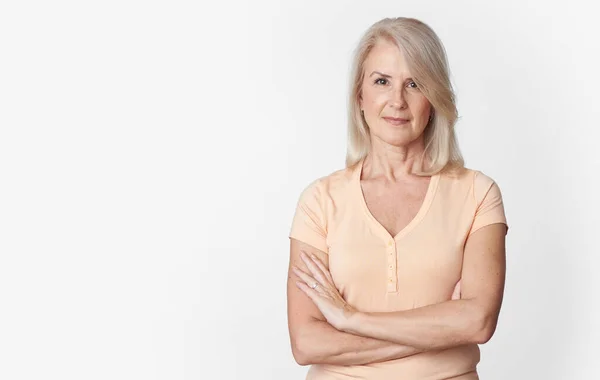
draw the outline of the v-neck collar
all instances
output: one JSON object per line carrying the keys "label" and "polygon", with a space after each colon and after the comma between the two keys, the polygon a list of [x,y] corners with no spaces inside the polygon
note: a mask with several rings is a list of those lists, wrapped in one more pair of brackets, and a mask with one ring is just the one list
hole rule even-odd
{"label": "v-neck collar", "polygon": [[363,169],[364,158],[359,161],[355,170],[353,181],[353,186],[361,204],[361,207],[372,225],[379,231],[382,236],[386,240],[392,239],[397,241],[403,237],[413,229],[423,218],[426,214],[432,202],[437,189],[440,177],[439,173],[432,176],[428,185],[427,191],[419,210],[413,219],[401,230],[393,237],[382,224],[373,216],[366,203],[360,182]]}

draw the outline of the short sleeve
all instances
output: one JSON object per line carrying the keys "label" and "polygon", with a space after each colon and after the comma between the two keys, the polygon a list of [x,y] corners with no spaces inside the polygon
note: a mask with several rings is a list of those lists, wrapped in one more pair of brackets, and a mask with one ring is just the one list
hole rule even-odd
{"label": "short sleeve", "polygon": [[508,226],[505,214],[504,206],[501,192],[499,187],[495,181],[481,172],[475,172],[474,182],[473,186],[474,194],[477,205],[471,229],[469,235],[485,226],[497,223],[502,223],[506,225],[508,230]]}
{"label": "short sleeve", "polygon": [[328,254],[328,247],[326,241],[326,229],[325,216],[323,202],[323,193],[321,180],[316,180],[303,190],[298,201],[290,230],[289,237],[306,243]]}

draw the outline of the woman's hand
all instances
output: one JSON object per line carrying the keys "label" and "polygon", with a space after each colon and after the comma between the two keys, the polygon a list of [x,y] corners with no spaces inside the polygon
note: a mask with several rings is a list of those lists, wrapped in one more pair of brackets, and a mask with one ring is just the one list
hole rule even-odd
{"label": "woman's hand", "polygon": [[318,258],[314,255],[308,256],[305,251],[301,251],[301,258],[308,269],[308,273],[295,266],[291,268],[302,281],[296,281],[296,285],[311,299],[321,312],[326,319],[328,323],[342,332],[348,320],[357,310],[346,302],[340,294],[333,282],[330,272]]}

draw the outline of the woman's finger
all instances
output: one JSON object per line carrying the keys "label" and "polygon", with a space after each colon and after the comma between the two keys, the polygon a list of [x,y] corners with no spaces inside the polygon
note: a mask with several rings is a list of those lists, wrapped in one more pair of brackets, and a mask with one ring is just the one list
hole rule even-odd
{"label": "woman's finger", "polygon": [[328,282],[325,276],[325,275],[317,265],[308,255],[305,251],[301,251],[301,258],[304,262],[309,270],[311,275],[323,285],[324,285]]}
{"label": "woman's finger", "polygon": [[296,284],[298,288],[302,291],[316,304],[316,302],[318,295],[317,291],[309,286],[305,283],[300,281],[296,281]]}
{"label": "woman's finger", "polygon": [[333,280],[329,271],[324,265],[320,259],[314,255],[310,255],[312,259],[321,270],[324,274],[324,275],[331,284],[333,284]]}
{"label": "woman's finger", "polygon": [[[312,289],[318,291],[316,290],[323,286],[311,276],[297,267],[292,265],[292,269],[297,276],[306,284],[306,286]],[[316,284],[317,286],[314,285]]]}

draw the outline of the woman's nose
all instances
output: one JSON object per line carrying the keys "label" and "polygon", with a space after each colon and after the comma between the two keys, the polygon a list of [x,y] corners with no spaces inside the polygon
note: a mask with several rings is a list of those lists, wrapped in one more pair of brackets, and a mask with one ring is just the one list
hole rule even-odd
{"label": "woman's nose", "polygon": [[400,87],[401,88],[396,88],[392,90],[391,99],[390,101],[391,105],[400,108],[402,108],[406,106],[406,102],[405,95],[402,88]]}

